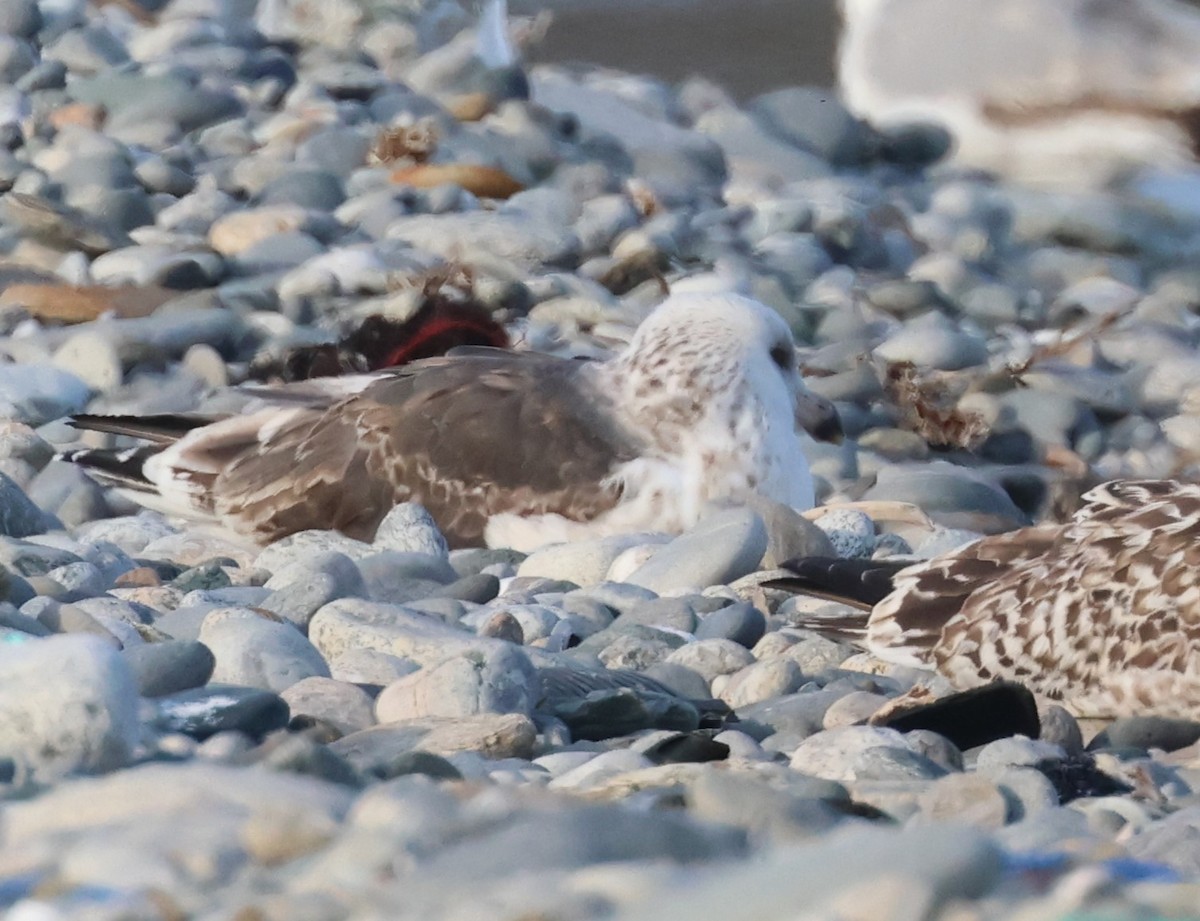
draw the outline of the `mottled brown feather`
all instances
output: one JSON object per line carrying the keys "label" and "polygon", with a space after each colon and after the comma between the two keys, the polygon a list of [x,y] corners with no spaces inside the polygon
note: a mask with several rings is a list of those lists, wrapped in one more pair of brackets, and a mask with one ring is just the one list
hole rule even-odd
{"label": "mottled brown feather", "polygon": [[617,431],[597,407],[607,399],[590,388],[579,363],[503,353],[432,359],[412,364],[389,375],[354,396],[303,413],[278,429],[268,446],[211,444],[205,449],[232,456],[211,485],[216,513],[246,522],[264,542],[305,527],[335,528],[356,537],[369,537],[395,501],[416,500],[429,509],[454,547],[480,544],[488,516],[501,512],[532,515],[552,512],[581,522],[616,504],[620,491],[605,481],[617,465],[636,456],[638,447],[627,433]]}
{"label": "mottled brown feather", "polygon": [[1200,718],[1200,487],[1165,481],[1128,481],[1103,485],[1089,493],[1085,507],[1066,525],[1044,525],[983,539],[960,550],[910,568],[897,576],[896,591],[874,610],[868,630],[869,645],[881,652],[907,652],[927,660],[962,688],[1000,678],[1019,681],[1048,698],[1061,700],[1079,715],[1104,717],[1150,713]]}

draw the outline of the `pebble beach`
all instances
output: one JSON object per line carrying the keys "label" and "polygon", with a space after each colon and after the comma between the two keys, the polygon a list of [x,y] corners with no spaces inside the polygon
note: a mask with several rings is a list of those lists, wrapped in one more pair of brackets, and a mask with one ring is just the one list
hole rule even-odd
{"label": "pebble beach", "polygon": [[[13,921],[666,920],[704,921],[1131,921],[1200,918],[1200,723],[1142,715],[1101,726],[1043,705],[1039,731],[963,748],[931,729],[898,730],[877,717],[916,686],[951,691],[936,673],[890,664],[797,625],[839,606],[769,585],[781,562],[800,556],[923,560],[977,538],[1071,515],[1084,489],[1110,478],[1200,475],[1200,179],[1126,191],[1030,188],[946,164],[951,138],[932,124],[882,131],[849,113],[831,89],[798,85],[736,96],[696,64],[680,82],[590,65],[530,62],[547,23],[523,9],[506,26],[524,58],[481,30],[479,8],[449,0],[122,0],[4,0],[0,5],[0,914]],[[99,486],[56,452],[117,441],[67,425],[68,414],[218,411],[263,360],[340,338],[370,316],[409,318],[432,293],[477,304],[505,326],[517,347],[582,358],[609,357],[667,292],[737,290],[775,308],[794,330],[808,387],[836,403],[847,436],[840,445],[803,440],[822,502],[910,502],[929,519],[885,520],[848,507],[809,519],[781,505],[718,509],[685,534],[632,534],[549,546],[526,555],[505,548],[452,550],[424,508],[399,504],[369,542],[311,529],[262,547],[146,510]]]}

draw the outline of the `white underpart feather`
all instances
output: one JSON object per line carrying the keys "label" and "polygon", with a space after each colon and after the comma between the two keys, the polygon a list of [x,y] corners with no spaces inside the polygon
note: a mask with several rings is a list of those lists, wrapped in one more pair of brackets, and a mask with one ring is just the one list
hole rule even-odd
{"label": "white underpart feather", "polygon": [[[622,502],[587,523],[573,522],[560,515],[531,516],[499,515],[492,518],[484,535],[488,544],[525,550],[568,540],[644,531],[680,532],[696,524],[714,503],[760,495],[802,510],[814,504],[813,481],[796,433],[797,403],[807,392],[795,367],[785,373],[769,357],[778,344],[792,349],[792,338],[783,320],[771,309],[734,293],[675,296],[660,306],[639,329],[624,357],[595,367],[600,391],[619,394],[616,409],[630,429],[647,431],[653,441],[644,455],[614,469],[611,480],[622,487]],[[671,411],[694,405],[696,417],[681,419]]]}

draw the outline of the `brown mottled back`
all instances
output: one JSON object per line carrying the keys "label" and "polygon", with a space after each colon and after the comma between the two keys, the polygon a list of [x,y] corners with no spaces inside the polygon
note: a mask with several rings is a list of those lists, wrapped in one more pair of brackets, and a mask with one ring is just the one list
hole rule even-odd
{"label": "brown mottled back", "polygon": [[[211,485],[216,512],[249,524],[263,541],[306,527],[335,528],[353,536],[368,538],[394,503],[411,499],[427,506],[453,546],[480,545],[487,516],[500,512],[527,514],[557,513],[572,520],[585,520],[615,504],[619,490],[603,482],[617,465],[636,455],[631,437],[616,430],[595,408],[604,401],[584,377],[585,363],[504,352],[432,359],[402,368],[350,398],[303,412],[277,430],[268,443],[241,451]],[[544,437],[521,439],[516,433],[532,431]]]}
{"label": "brown mottled back", "polygon": [[[874,610],[869,631],[870,642],[883,650],[922,652],[957,685],[967,687],[1001,677],[1019,681],[1047,697],[1061,700],[1080,715],[1105,716],[1150,712],[1194,717],[1200,713],[1200,488],[1167,481],[1125,481],[1096,488],[1073,521],[1063,526],[1043,525],[977,541],[966,548],[908,569],[897,580],[897,590]],[[1173,696],[1164,698],[1154,689],[1170,686]]]}

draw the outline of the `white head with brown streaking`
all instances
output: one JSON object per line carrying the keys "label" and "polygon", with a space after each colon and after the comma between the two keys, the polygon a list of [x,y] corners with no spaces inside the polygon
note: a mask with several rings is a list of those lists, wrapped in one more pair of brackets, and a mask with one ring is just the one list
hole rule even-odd
{"label": "white head with brown streaking", "polygon": [[166,512],[215,520],[265,542],[305,528],[333,528],[368,539],[393,503],[410,500],[427,505],[453,545],[489,544],[523,549],[579,537],[638,531],[678,531],[696,522],[709,503],[760,495],[804,510],[814,503],[811,477],[797,437],[798,427],[829,439],[841,433],[832,405],[809,392],[799,377],[791,332],[776,312],[754,300],[726,293],[671,297],[650,314],[624,351],[609,362],[574,361],[529,353],[496,350],[432,359],[360,379],[356,390],[343,379],[310,381],[273,392],[280,406],[220,419],[165,417],[77,417],[77,425],[150,439],[155,445],[125,452],[81,451],[67,455],[101,479]]}

